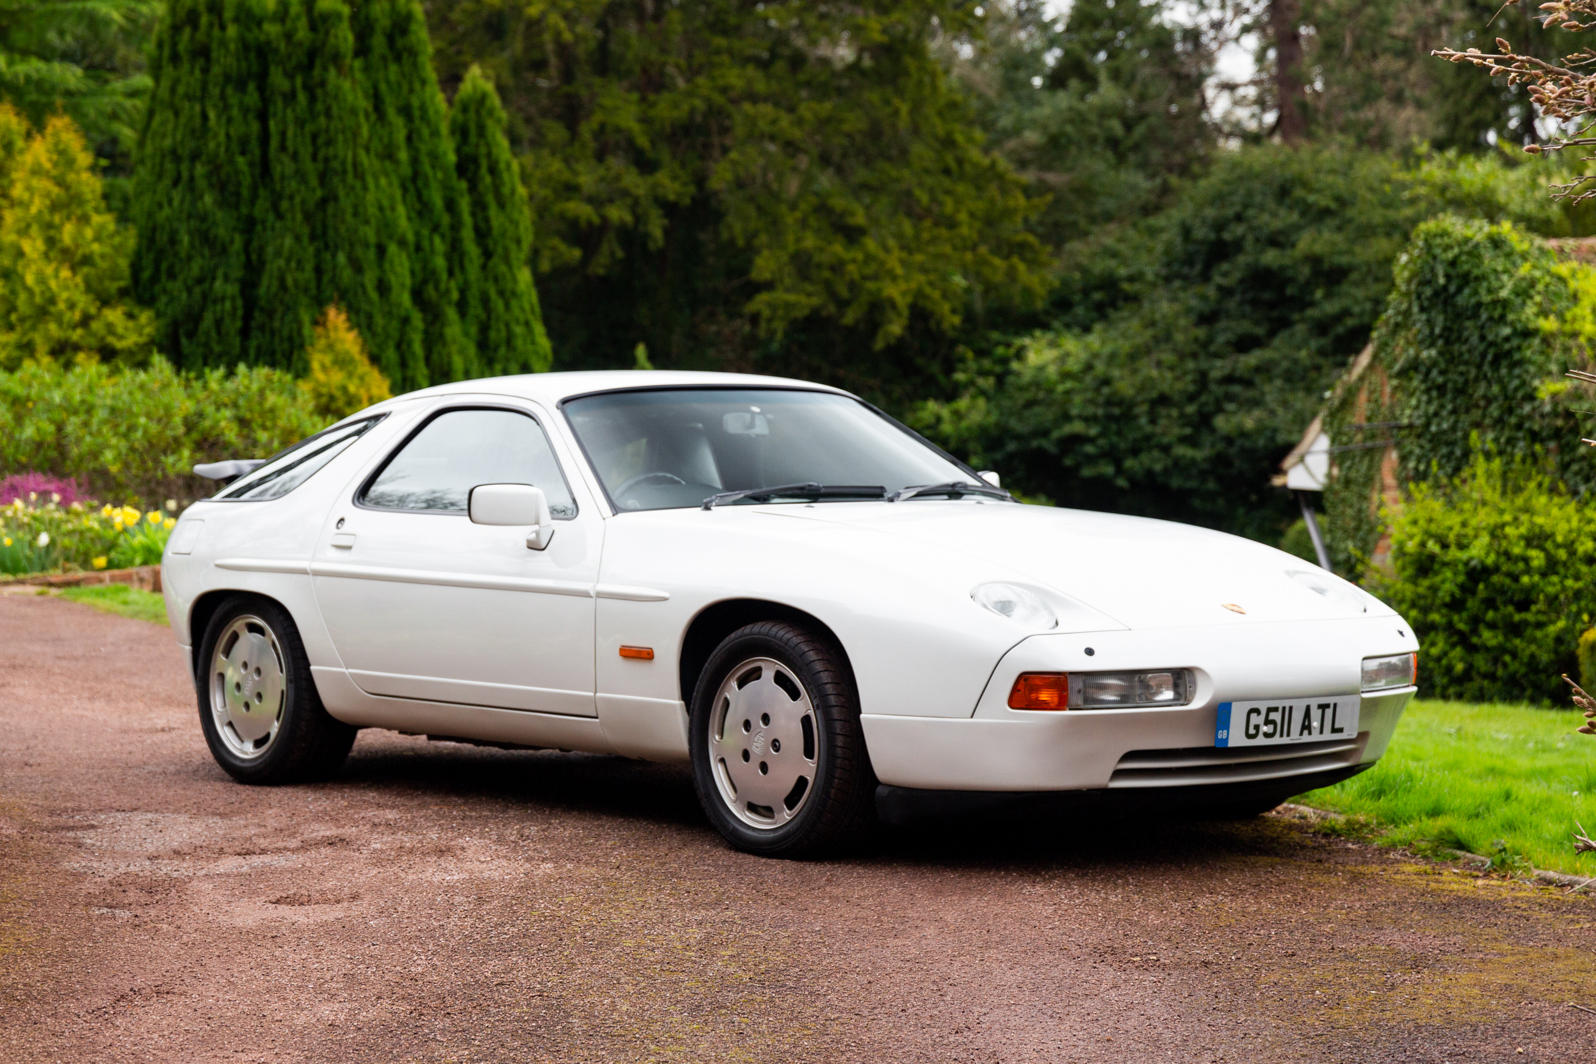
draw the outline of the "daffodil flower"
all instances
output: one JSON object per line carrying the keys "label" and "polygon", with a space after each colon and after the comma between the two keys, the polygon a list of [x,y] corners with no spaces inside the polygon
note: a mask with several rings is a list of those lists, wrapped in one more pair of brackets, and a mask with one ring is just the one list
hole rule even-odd
{"label": "daffodil flower", "polygon": [[4,537],[3,544],[5,547],[9,547],[13,545],[13,540],[9,537]]}
{"label": "daffodil flower", "polygon": [[152,510],[145,515],[148,522],[153,525],[161,523],[162,515],[159,511]]}
{"label": "daffodil flower", "polygon": [[175,528],[177,521],[171,518],[166,518],[163,523],[165,528],[169,530]]}
{"label": "daffodil flower", "polygon": [[109,559],[105,556],[100,556],[92,559],[92,565],[97,570],[106,568]]}
{"label": "daffodil flower", "polygon": [[41,531],[38,536],[36,541],[38,548],[45,548],[50,542],[49,532]]}

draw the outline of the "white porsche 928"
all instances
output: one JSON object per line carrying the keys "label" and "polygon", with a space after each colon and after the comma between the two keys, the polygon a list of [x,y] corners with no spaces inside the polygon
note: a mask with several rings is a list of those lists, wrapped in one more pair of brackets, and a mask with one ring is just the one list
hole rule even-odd
{"label": "white porsche 928", "polygon": [[710,821],[735,847],[772,856],[822,852],[868,821],[877,801],[918,792],[1138,791],[1239,815],[1357,774],[1379,759],[1415,686],[1418,643],[1401,617],[1357,587],[1283,552],[1225,534],[1159,521],[1025,504],[870,405],[838,389],[773,378],[707,373],[614,372],[531,375],[447,384],[376,404],[267,460],[200,467],[226,486],[183,512],[162,562],[170,626],[192,660],[203,732],[216,761],[239,782],[271,783],[324,777],[342,764],[360,727],[504,746],[589,751],[689,764]]}

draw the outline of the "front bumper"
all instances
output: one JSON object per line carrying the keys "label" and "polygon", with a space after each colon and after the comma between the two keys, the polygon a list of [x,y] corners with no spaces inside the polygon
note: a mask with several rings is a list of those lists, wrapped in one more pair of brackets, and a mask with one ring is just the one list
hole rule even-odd
{"label": "front bumper", "polygon": [[[1218,703],[1224,700],[1354,693],[1362,657],[1418,648],[1398,617],[1316,624],[1259,626],[1253,631],[1198,629],[1039,636],[1021,642],[999,663],[972,717],[954,719],[866,713],[860,718],[878,781],[889,787],[955,791],[1163,790],[1172,788],[1282,784],[1289,795],[1324,785],[1316,781],[1371,765],[1384,753],[1401,714],[1416,691],[1411,687],[1362,695],[1357,738],[1311,743],[1229,748],[1214,747]],[[1027,671],[1116,669],[1190,667],[1198,678],[1192,704],[1176,708],[1026,712],[1007,709],[1005,697],[1017,674]],[[1298,777],[1304,784],[1296,792],[1288,787]]]}

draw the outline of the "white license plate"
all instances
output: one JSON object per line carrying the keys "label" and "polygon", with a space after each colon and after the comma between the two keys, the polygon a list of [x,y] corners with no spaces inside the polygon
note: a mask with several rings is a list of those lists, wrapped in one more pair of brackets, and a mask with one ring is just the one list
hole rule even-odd
{"label": "white license plate", "polygon": [[1359,695],[1339,695],[1299,699],[1276,699],[1240,702],[1225,702],[1219,704],[1215,740],[1215,747],[1230,747],[1298,743],[1354,738],[1358,734]]}

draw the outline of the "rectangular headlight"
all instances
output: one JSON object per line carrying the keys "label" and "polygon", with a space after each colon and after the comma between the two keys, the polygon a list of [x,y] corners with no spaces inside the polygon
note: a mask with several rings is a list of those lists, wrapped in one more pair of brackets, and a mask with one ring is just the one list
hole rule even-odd
{"label": "rectangular headlight", "polygon": [[1175,706],[1185,705],[1191,700],[1195,686],[1187,669],[1162,669],[1132,672],[1103,672],[1070,674],[1070,709],[1094,709]]}
{"label": "rectangular headlight", "polygon": [[1361,688],[1364,692],[1416,685],[1417,665],[1417,653],[1409,653],[1362,659]]}

